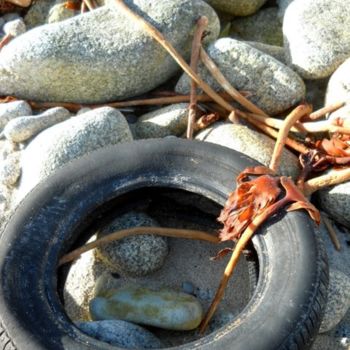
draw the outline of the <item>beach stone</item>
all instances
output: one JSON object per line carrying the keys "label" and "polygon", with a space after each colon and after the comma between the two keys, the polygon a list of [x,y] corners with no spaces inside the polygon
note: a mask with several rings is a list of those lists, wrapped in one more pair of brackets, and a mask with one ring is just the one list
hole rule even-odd
{"label": "beach stone", "polygon": [[341,247],[340,251],[336,250],[329,236],[328,231],[322,221],[320,227],[319,225],[318,235],[320,235],[323,241],[327,251],[328,263],[331,269],[340,271],[347,276],[350,282],[350,247],[349,243],[350,239],[350,232],[343,226],[336,225],[332,222],[332,226],[335,231]]}
{"label": "beach stone", "polygon": [[55,6],[61,4],[65,3],[65,0],[39,0],[41,1],[37,1],[33,2],[28,11],[24,17],[24,20],[26,24],[28,29],[31,29],[37,26],[39,26],[48,23],[48,20],[50,12]]}
{"label": "beach stone", "polygon": [[188,103],[180,103],[178,104],[173,104],[153,111],[145,114],[138,118],[138,120],[135,126],[135,133],[137,139],[142,139],[163,137],[171,135],[180,136],[185,132],[187,126],[188,114]]}
{"label": "beach stone", "polygon": [[292,68],[296,70],[303,78],[310,79],[317,79],[324,78],[331,75],[341,63],[350,56],[350,32],[348,29],[350,25],[350,8],[347,2],[340,0],[294,0],[286,10],[283,22],[283,30],[287,59]]}
{"label": "beach stone", "polygon": [[[124,238],[121,240],[113,242],[107,245],[96,249],[96,253],[101,260],[113,271],[115,271],[125,276],[143,276],[151,273],[162,267],[168,253],[167,239],[163,237],[154,235],[146,234],[148,235],[137,235]],[[132,211],[114,219],[105,229],[98,233],[98,239],[115,231],[129,228],[143,226],[159,226],[158,222],[141,212]]]}
{"label": "beach stone", "polygon": [[273,57],[283,64],[286,64],[285,54],[284,52],[284,48],[280,46],[271,45],[259,42],[253,41],[245,41],[245,43],[260,51],[261,51]]}
{"label": "beach stone", "polygon": [[248,0],[250,1],[244,0],[207,0],[207,2],[215,8],[223,12],[228,13],[235,16],[247,16],[253,14],[259,10],[260,8],[267,0]]}
{"label": "beach stone", "polygon": [[8,156],[2,163],[0,167],[0,182],[4,185],[9,187],[15,185],[15,184],[20,176],[21,172],[21,168],[19,158],[20,160],[20,156],[19,152],[15,152]]}
{"label": "beach stone", "polygon": [[325,98],[328,81],[328,79],[319,79],[315,80],[304,80],[304,81],[306,88],[306,100],[307,102],[312,104],[313,108],[314,111],[319,109],[325,106]]}
{"label": "beach stone", "polygon": [[[95,10],[61,22],[40,26],[11,41],[0,53],[0,94],[20,96],[25,99],[86,103],[98,103],[132,97],[149,91],[166,81],[180,69],[178,65],[168,53],[142,28],[115,7],[104,6]],[[192,6],[191,0],[174,0],[170,2],[161,2],[154,0],[128,0],[127,5],[147,17],[175,47],[184,57],[189,58],[194,28],[199,9]],[[209,37],[215,41],[214,32]],[[213,10],[211,16],[217,16]]]}
{"label": "beach stone", "polygon": [[111,290],[109,296],[104,298],[99,297],[94,298],[90,303],[90,313],[93,320],[121,319],[126,321],[173,330],[191,330],[196,328],[202,320],[203,314],[202,306],[194,296],[184,293],[165,289],[157,291],[143,287],[133,286],[126,286],[119,289]]}
{"label": "beach stone", "polygon": [[327,105],[342,101],[346,101],[346,105],[342,108],[330,114],[330,119],[334,119],[340,117],[344,119],[349,119],[350,113],[350,102],[349,104],[350,96],[350,76],[349,78],[350,70],[350,57],[336,69],[336,70],[329,79],[328,84],[326,91],[325,103]]}
{"label": "beach stone", "polygon": [[323,333],[328,331],[335,327],[343,318],[349,309],[350,307],[350,278],[341,272],[339,271],[330,269],[329,274],[329,282],[328,295],[326,307],[320,328],[319,332]]}
{"label": "beach stone", "polygon": [[[217,65],[223,74],[234,87],[239,90],[248,90],[253,96],[249,99],[267,113],[273,115],[283,111],[294,105],[299,101],[303,99],[305,95],[305,87],[301,78],[293,71],[282,63],[245,43],[231,38],[222,38],[210,45],[207,51],[209,55]],[[218,91],[223,90],[201,63],[198,68],[199,75],[211,86]],[[176,92],[184,94],[188,94],[190,90],[190,80],[184,73],[175,87]]]}
{"label": "beach stone", "polygon": [[92,111],[57,124],[43,131],[31,141],[22,153],[21,163],[22,165],[22,176],[16,196],[19,200],[25,196],[35,185],[59,168],[71,161],[93,151],[107,146],[125,142],[132,141],[132,136],[127,123],[123,115],[116,109],[109,107],[102,107]]}
{"label": "beach stone", "polygon": [[4,33],[8,35],[13,35],[11,36],[16,37],[26,32],[26,26],[22,18],[20,18],[4,23],[3,29]]}
{"label": "beach stone", "polygon": [[80,12],[66,7],[64,3],[60,3],[51,7],[48,15],[47,22],[48,23],[54,23],[62,21],[70,18],[80,13]]}
{"label": "beach stone", "polygon": [[[318,191],[317,194],[319,205],[323,210],[331,216],[334,220],[347,227],[350,228],[350,219],[349,215],[350,209],[350,180],[341,184],[326,188]],[[333,170],[329,170],[327,173]]]}
{"label": "beach stone", "polygon": [[[268,137],[243,125],[219,122],[208,128],[200,132],[196,137],[196,139],[221,145],[235,150],[255,159],[266,166],[269,166],[274,147],[274,141]],[[298,159],[288,150],[284,149],[280,167],[280,171],[281,175],[297,177],[299,172]]]}
{"label": "beach stone", "polygon": [[39,115],[31,116],[18,117],[8,122],[3,131],[3,133],[7,139],[13,142],[21,142],[25,141],[47,128],[58,123],[62,122],[70,117],[70,112],[66,109],[62,107],[55,107],[48,110]]}
{"label": "beach stone", "polygon": [[18,117],[32,115],[32,110],[29,104],[25,101],[14,101],[12,102],[4,103],[0,104],[0,129],[4,127],[10,120]]}
{"label": "beach stone", "polygon": [[327,229],[322,221],[317,234],[322,237],[327,253],[330,275],[328,293],[328,300],[320,331],[322,333],[327,332],[335,327],[343,318],[349,308],[350,304],[350,247],[349,243],[350,239],[350,232],[343,227],[331,223],[340,244],[340,251],[336,250],[330,238]]}
{"label": "beach stone", "polygon": [[120,320],[104,320],[106,321],[80,322],[76,323],[77,327],[82,331],[92,337],[112,345],[128,349],[150,349],[161,348],[162,344],[158,338],[146,329],[132,323]]}
{"label": "beach stone", "polygon": [[231,27],[230,36],[238,39],[252,41],[260,42],[271,45],[278,46],[283,46],[283,39],[282,26],[278,17],[278,7],[271,7],[262,10],[251,16],[239,18],[235,18],[231,23]]}

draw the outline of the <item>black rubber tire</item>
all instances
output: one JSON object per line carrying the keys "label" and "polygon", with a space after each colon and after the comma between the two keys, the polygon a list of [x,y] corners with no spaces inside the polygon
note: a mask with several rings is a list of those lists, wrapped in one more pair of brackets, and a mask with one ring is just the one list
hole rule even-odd
{"label": "black rubber tire", "polygon": [[[117,146],[98,151],[67,165],[35,188],[20,205],[10,220],[0,240],[0,348],[27,350],[54,349],[117,349],[84,335],[69,321],[59,300],[57,289],[56,268],[58,259],[88,223],[90,214],[104,203],[129,191],[145,187],[166,187],[183,189],[200,194],[222,204],[234,187],[236,175],[243,169],[256,163],[243,155],[228,149],[211,144],[175,139],[141,141]],[[320,240],[314,233],[313,224],[303,211],[283,213],[269,220],[252,240],[259,259],[259,280],[253,296],[247,305],[234,322],[195,342],[178,347],[178,349],[243,350],[306,349],[310,347],[319,327],[326,296],[328,277],[327,264]]]}

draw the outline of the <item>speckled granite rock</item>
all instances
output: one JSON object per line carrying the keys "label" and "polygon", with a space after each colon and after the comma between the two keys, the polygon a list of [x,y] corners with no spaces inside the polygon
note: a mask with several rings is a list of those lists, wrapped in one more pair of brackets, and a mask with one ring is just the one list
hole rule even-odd
{"label": "speckled granite rock", "polygon": [[48,19],[50,11],[55,5],[59,4],[63,4],[66,0],[42,0],[38,1],[35,1],[30,7],[24,18],[24,20],[29,30],[37,26],[42,25],[48,23]]}
{"label": "speckled granite rock", "polygon": [[80,14],[80,11],[76,11],[66,6],[65,3],[58,3],[50,8],[49,15],[48,13],[47,23],[54,23],[62,21],[73,17],[76,15]]}
{"label": "speckled granite rock", "polygon": [[[107,264],[112,270],[116,271],[122,275],[133,276],[143,276],[158,270],[163,264],[168,253],[167,239],[163,237],[147,234],[127,237],[119,241],[114,242],[110,244],[96,249],[99,258]],[[135,212],[133,211],[116,218],[112,223],[98,234],[99,238],[118,230],[141,226],[159,226],[157,222],[142,212]]]}
{"label": "speckled granite rock", "polygon": [[[115,7],[104,6],[91,12],[57,23],[38,27],[11,41],[0,53],[0,94],[21,96],[26,99],[53,101],[65,101],[87,103],[95,103],[132,97],[149,91],[167,80],[179,70],[178,65],[166,51],[149,35]],[[170,2],[161,2],[154,0],[128,0],[127,4],[148,16],[163,34],[185,57],[189,57],[195,21],[199,10],[190,0],[174,0]],[[215,40],[215,30],[207,40]],[[215,12],[211,10],[211,17],[216,17]]]}
{"label": "speckled granite rock", "polygon": [[[68,316],[74,321],[86,321],[90,320],[89,313],[89,301],[96,296],[94,290],[98,277],[106,273],[107,268],[102,262],[97,259],[93,250],[92,250],[82,255],[74,262],[72,264],[69,270],[63,292],[63,297],[65,309]],[[93,235],[92,240],[97,239]]]}
{"label": "speckled granite rock", "polygon": [[93,320],[122,319],[131,322],[172,330],[191,330],[196,328],[202,320],[203,314],[202,306],[194,296],[185,293],[162,289],[163,290],[155,290],[143,287],[135,286],[126,286],[111,291],[107,297],[96,297],[90,303],[90,313]]}
{"label": "speckled granite rock", "polygon": [[[195,139],[214,143],[236,150],[245,154],[267,166],[269,166],[270,161],[274,146],[274,141],[266,136],[250,129],[245,126],[219,122],[199,133]],[[291,176],[294,178],[299,174],[298,159],[289,150],[284,149],[281,165],[281,174],[287,176]]]}
{"label": "speckled granite rock", "polygon": [[341,184],[331,187],[326,188],[317,192],[320,207],[332,217],[336,221],[350,228],[350,215],[349,217],[350,209],[350,180]]}
{"label": "speckled granite rock", "polygon": [[32,115],[32,110],[29,104],[25,101],[15,101],[13,102],[12,102],[0,104],[0,129],[4,127],[10,120],[18,117]]}
{"label": "speckled granite rock", "polygon": [[156,138],[161,137],[172,135],[181,136],[185,130],[187,126],[188,112],[188,103],[181,103],[179,104],[173,104],[153,111],[143,115],[139,117],[137,122],[135,125],[135,131],[136,139]]}
{"label": "speckled granite rock", "polygon": [[[305,87],[301,78],[293,71],[282,63],[245,43],[229,38],[221,38],[209,46],[208,53],[218,66],[221,71],[234,87],[239,90],[246,90],[252,93],[251,101],[257,105],[266,112],[271,115],[276,114],[285,110],[304,98],[305,94]],[[216,90],[220,90],[220,87],[201,63],[198,68],[198,72],[203,79]],[[187,94],[190,90],[190,80],[184,73],[176,85],[176,92]]]}
{"label": "speckled granite rock", "polygon": [[337,102],[342,101],[346,101],[346,105],[342,108],[330,114],[330,118],[333,119],[340,117],[345,119],[349,119],[350,115],[350,102],[349,104],[350,96],[350,58],[347,58],[337,69],[332,75],[329,80],[326,93],[325,103],[328,105]]}
{"label": "speckled granite rock", "polygon": [[325,106],[326,105],[325,101],[325,97],[328,80],[329,79],[319,79],[315,80],[304,80],[304,81],[306,88],[306,100],[307,102],[312,104],[313,108],[314,111],[319,109]]}
{"label": "speckled granite rock", "polygon": [[350,232],[343,227],[331,223],[335,231],[341,247],[340,251],[336,250],[330,238],[327,229],[322,222],[317,233],[319,235],[320,235],[326,248],[330,273],[328,293],[328,300],[324,316],[322,322],[320,330],[321,333],[327,332],[335,327],[343,318],[350,306],[350,247],[348,243],[350,239]]}
{"label": "speckled granite rock", "polygon": [[211,5],[218,10],[237,16],[247,16],[252,14],[258,11],[262,5],[267,1],[265,0],[210,0],[205,0]]}
{"label": "speckled granite rock", "polygon": [[350,305],[350,278],[341,272],[339,271],[330,269],[329,276],[330,281],[329,284],[328,295],[326,307],[324,314],[319,332],[321,333],[326,332],[335,327],[341,320],[349,309]]}
{"label": "speckled granite rock", "polygon": [[340,0],[294,0],[288,7],[285,13],[283,24],[283,32],[285,40],[285,46],[288,62],[303,78],[310,79],[317,79],[326,77],[332,74],[335,69],[350,56],[350,33],[348,29],[350,25],[350,8],[347,2]]}
{"label": "speckled granite rock", "polygon": [[159,339],[146,329],[132,323],[120,320],[105,320],[107,321],[84,322],[80,322],[76,324],[79,329],[90,336],[106,343],[116,346],[128,349],[150,349],[161,348],[162,344]]}
{"label": "speckled granite rock", "polygon": [[14,142],[22,142],[27,140],[45,129],[49,127],[65,120],[70,117],[70,112],[66,109],[62,107],[55,107],[48,110],[39,115],[32,116],[18,117],[8,122],[3,131],[3,133],[8,140]]}
{"label": "speckled granite rock", "polygon": [[283,46],[283,39],[282,26],[279,19],[277,15],[278,11],[278,7],[269,7],[271,8],[264,9],[253,15],[248,17],[234,19],[231,23],[231,29],[230,33],[232,37],[243,40],[255,41],[260,42],[271,45],[279,46]]}
{"label": "speckled granite rock", "polygon": [[17,181],[21,173],[21,169],[19,160],[21,155],[17,152],[15,152],[7,157],[2,163],[1,161],[0,172],[0,181],[3,185],[8,186],[13,186]]}
{"label": "speckled granite rock", "polygon": [[263,52],[273,57],[283,64],[286,64],[284,49],[283,47],[279,46],[270,45],[259,42],[251,41],[245,41],[245,43],[253,47],[258,50]]}
{"label": "speckled granite rock", "polygon": [[65,164],[74,159],[81,157],[85,154],[106,146],[123,142],[132,141],[132,136],[127,123],[123,115],[116,109],[109,107],[102,107],[55,125],[43,131],[33,139],[22,153],[22,176],[16,196],[19,201],[22,198],[41,180],[49,175],[56,169],[61,167]]}

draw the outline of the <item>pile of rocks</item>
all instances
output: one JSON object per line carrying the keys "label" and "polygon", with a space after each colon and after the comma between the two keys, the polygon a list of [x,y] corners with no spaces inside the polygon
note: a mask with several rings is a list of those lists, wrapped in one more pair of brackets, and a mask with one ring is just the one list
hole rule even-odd
{"label": "pile of rocks", "polygon": [[[187,103],[182,103],[150,109],[120,111],[112,107],[84,108],[74,114],[61,106],[44,110],[32,110],[29,100],[93,104],[125,99],[147,93],[165,83],[178,93],[189,94],[190,82],[186,75],[179,76],[180,69],[172,58],[146,33],[113,8],[113,0],[98,0],[99,9],[83,14],[67,6],[64,0],[43,0],[34,2],[22,17],[16,13],[5,14],[0,19],[0,36],[13,38],[0,52],[0,95],[17,97],[23,100],[0,104],[0,209],[3,213],[1,225],[6,221],[6,217],[35,185],[68,162],[100,148],[137,139],[182,136],[187,126]],[[279,0],[275,1],[257,0],[195,0],[153,1],[137,0],[136,4],[185,58],[189,59],[195,21],[200,14],[209,18],[208,34],[203,41],[208,53],[235,89],[249,91],[251,101],[270,115],[279,115],[306,98],[316,108],[342,100],[350,101],[350,8],[344,0]],[[328,332],[344,317],[350,305],[350,272],[349,235],[350,181],[318,192],[319,206],[346,229],[338,232],[342,244],[341,253],[336,252],[321,228],[330,260],[330,295],[326,313],[320,332]],[[166,240],[152,235],[126,239],[97,252],[92,268],[102,270],[109,269],[134,276],[136,272],[151,273],[161,267],[167,256],[168,248]],[[219,122],[195,136],[197,140],[215,143],[237,150],[267,165],[270,161],[274,142],[248,126]],[[153,219],[138,213],[130,213],[125,217],[118,217],[111,230],[148,223],[157,226]],[[288,150],[284,150],[280,173],[296,178],[299,171],[297,157]],[[73,286],[69,293],[76,320],[85,318],[88,302],[86,296],[74,295]],[[81,258],[72,268],[70,273],[73,277],[67,284],[84,279],[83,269],[90,270]],[[219,92],[220,87],[201,63],[197,69],[202,79]],[[337,336],[333,348],[349,341],[350,324],[341,324],[343,337]],[[343,108],[332,114],[328,118],[350,118],[350,104],[346,103]],[[104,323],[106,329],[113,327],[124,334],[125,323]],[[148,339],[149,348],[158,343],[151,335],[144,333],[141,338]],[[130,341],[131,347],[140,340],[137,336],[141,330],[132,325],[135,339]],[[140,260],[129,252],[140,252],[145,260]],[[88,332],[99,334],[100,324]],[[87,330],[88,324],[79,324],[82,329]]]}

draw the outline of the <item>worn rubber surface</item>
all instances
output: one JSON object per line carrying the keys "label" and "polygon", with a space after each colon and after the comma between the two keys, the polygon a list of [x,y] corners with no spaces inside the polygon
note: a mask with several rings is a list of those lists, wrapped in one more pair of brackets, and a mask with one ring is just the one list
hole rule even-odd
{"label": "worn rubber surface", "polygon": [[[147,187],[167,187],[183,189],[200,194],[222,204],[234,187],[236,175],[246,167],[257,164],[248,158],[231,150],[211,144],[175,139],[141,141],[117,146],[98,151],[71,163],[40,184],[26,197],[10,220],[0,240],[0,349],[40,350],[47,349],[118,349],[84,335],[68,319],[59,300],[56,289],[56,266],[59,258],[91,220],[91,213],[108,201],[132,190]],[[255,292],[249,303],[233,323],[195,342],[181,346],[176,349],[233,350],[244,350],[305,349],[309,348],[317,332],[326,298],[328,274],[324,251],[313,229],[313,224],[304,212],[300,211],[280,215],[269,220],[252,240],[259,259],[259,278]]]}

